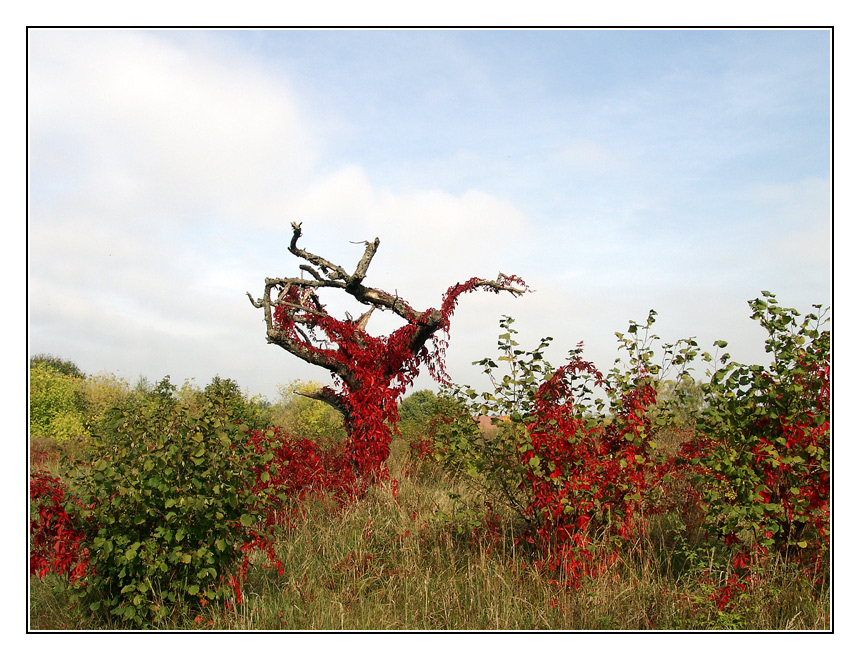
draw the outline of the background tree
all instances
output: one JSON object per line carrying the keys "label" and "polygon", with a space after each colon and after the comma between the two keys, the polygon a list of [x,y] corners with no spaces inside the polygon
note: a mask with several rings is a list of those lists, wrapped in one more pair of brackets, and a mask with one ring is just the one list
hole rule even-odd
{"label": "background tree", "polygon": [[403,400],[399,407],[399,416],[401,423],[412,422],[421,425],[425,424],[437,413],[438,405],[438,396],[430,390],[425,389],[414,392]]}
{"label": "background tree", "polygon": [[[400,403],[398,411],[399,418],[398,429],[404,441],[404,447],[412,454],[421,454],[423,450],[428,454],[431,441],[431,430],[438,416],[442,413],[443,402],[437,394],[426,389],[413,392]],[[424,438],[426,442],[421,443]]]}
{"label": "background tree", "polygon": [[[85,396],[85,381],[80,373],[61,367],[57,369],[57,358],[50,360],[31,359],[29,372],[30,402],[30,437],[50,437],[59,440],[72,440],[86,435],[85,424],[86,405]],[[75,366],[71,362],[60,361],[66,365]]]}
{"label": "background tree", "polygon": [[131,395],[131,389],[128,382],[115,374],[103,371],[92,374],[87,377],[85,385],[86,397],[86,427],[89,435],[98,435],[109,419],[111,410],[124,404]]}
{"label": "background tree", "polygon": [[[298,247],[297,243],[302,234],[300,223],[294,223],[289,252],[305,262],[299,266],[303,276],[292,278],[266,278],[263,298],[255,300],[247,294],[253,305],[264,310],[268,342],[278,345],[299,358],[328,370],[334,378],[337,388],[325,387],[306,395],[328,403],[343,414],[347,437],[347,453],[360,473],[378,471],[388,455],[393,426],[398,420],[397,402],[418,373],[421,364],[425,364],[435,379],[445,382],[444,353],[447,342],[436,333],[448,334],[451,315],[461,294],[476,290],[507,291],[518,297],[528,290],[521,278],[501,274],[494,280],[475,278],[448,288],[439,309],[416,310],[397,294],[365,286],[363,282],[380,241],[365,242],[365,250],[353,273],[319,256]],[[358,318],[336,319],[328,313],[320,298],[324,289],[339,289],[369,309]],[[388,336],[376,337],[365,331],[371,314],[376,309],[392,312],[406,322]]]}
{"label": "background tree", "polygon": [[85,374],[73,361],[49,354],[41,353],[30,358],[30,368],[40,363],[50,367],[56,372],[61,374],[78,378],[85,378]]}
{"label": "background tree", "polygon": [[199,398],[203,401],[211,402],[217,407],[224,409],[232,420],[242,423],[253,429],[264,429],[271,425],[271,414],[261,403],[259,397],[250,397],[242,391],[236,380],[228,378],[222,378],[216,375],[203,390]]}

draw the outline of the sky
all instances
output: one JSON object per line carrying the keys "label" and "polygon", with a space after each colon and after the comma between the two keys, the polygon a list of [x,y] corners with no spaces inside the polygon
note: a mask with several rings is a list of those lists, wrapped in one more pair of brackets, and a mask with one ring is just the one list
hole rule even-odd
{"label": "sky", "polygon": [[[803,313],[832,302],[831,33],[826,30],[136,30],[30,29],[28,33],[28,198],[27,249],[28,351],[69,358],[87,373],[108,372],[134,383],[139,377],[205,386],[216,374],[275,402],[279,387],[297,379],[330,382],[327,373],[266,342],[264,320],[245,295],[262,296],[265,277],[299,276],[299,261],[288,252],[292,222],[302,222],[301,247],[352,270],[363,253],[362,241],[381,239],[364,284],[394,292],[419,308],[438,307],[447,287],[474,276],[519,275],[533,291],[521,298],[477,291],[462,297],[453,318],[447,364],[452,380],[484,390],[490,385],[473,361],[495,356],[500,316],[512,316],[522,349],[553,336],[548,358],[558,366],[577,343],[604,374],[619,356],[615,334],[657,310],[656,332],[665,343],[692,336],[705,348],[724,339],[734,360],[767,364],[763,333],[746,304],[765,290]],[[377,312],[367,330],[382,335],[396,327],[398,318]],[[335,295],[323,299],[333,313],[364,311]],[[424,372],[414,388],[436,388]]]}

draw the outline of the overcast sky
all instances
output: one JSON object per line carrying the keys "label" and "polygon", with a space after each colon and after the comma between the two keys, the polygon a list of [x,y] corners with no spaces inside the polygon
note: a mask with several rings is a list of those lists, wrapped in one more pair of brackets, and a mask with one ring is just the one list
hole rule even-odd
{"label": "overcast sky", "polygon": [[[587,357],[608,372],[617,354],[615,332],[658,311],[657,333],[666,341],[694,335],[704,347],[724,338],[734,359],[764,363],[763,334],[746,304],[764,288],[803,313],[832,296],[830,37],[829,31],[136,31],[30,30],[28,73],[29,181],[28,257],[29,351],[51,353],[75,361],[86,373],[109,371],[134,383],[139,376],[205,385],[215,375],[236,380],[243,389],[275,399],[278,386],[299,378],[328,382],[328,373],[266,343],[262,311],[251,307],[245,292],[261,297],[265,277],[299,275],[298,261],[288,253],[292,220],[303,223],[302,247],[353,270],[363,251],[362,240],[382,241],[365,283],[401,294],[416,307],[438,306],[445,289],[474,275],[519,274],[535,291],[522,298],[478,292],[463,297],[453,318],[447,368],[455,381],[485,387],[475,360],[495,354],[500,315],[514,316],[523,348],[531,348],[543,336],[555,337],[550,358],[557,364],[581,340]],[[378,313],[367,329],[376,334],[391,331],[397,320]],[[330,310],[362,312],[330,296]],[[425,374],[416,386],[435,387]]]}

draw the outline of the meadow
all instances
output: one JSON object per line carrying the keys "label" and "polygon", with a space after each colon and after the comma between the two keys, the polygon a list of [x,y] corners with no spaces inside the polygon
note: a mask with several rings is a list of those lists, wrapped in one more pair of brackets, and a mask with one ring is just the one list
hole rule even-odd
{"label": "meadow", "polygon": [[[347,437],[333,408],[302,395],[318,384],[291,383],[274,404],[242,392],[235,382],[218,378],[204,388],[141,381],[133,387],[109,375],[85,376],[73,363],[45,355],[31,361],[31,528],[30,629],[38,630],[829,630],[831,594],[829,528],[829,334],[816,315],[800,315],[759,300],[758,317],[770,330],[771,367],[738,364],[707,354],[714,367],[708,382],[691,381],[683,366],[701,353],[687,341],[671,344],[654,360],[652,318],[619,338],[628,360],[604,377],[572,351],[569,363],[556,370],[542,359],[543,344],[530,352],[515,347],[513,320],[503,318],[498,359],[481,361],[494,388],[480,394],[467,386],[415,393],[400,402],[398,430],[380,471],[360,475],[346,458]],[[479,414],[496,419],[489,431],[476,423]]]}
{"label": "meadow", "polygon": [[[211,606],[185,612],[178,609],[159,629],[280,630],[709,630],[718,629],[791,630],[828,630],[831,599],[826,579],[816,586],[814,580],[797,580],[793,568],[776,563],[768,567],[755,591],[749,594],[729,613],[718,608],[692,572],[676,561],[680,548],[670,546],[657,528],[603,575],[589,580],[578,589],[540,573],[517,545],[515,532],[509,527],[494,538],[482,537],[440,519],[439,510],[454,513],[452,494],[458,487],[436,474],[402,476],[408,466],[405,448],[395,446],[393,461],[400,459],[398,500],[386,484],[373,488],[366,497],[340,509],[319,496],[305,500],[297,527],[276,539],[277,556],[285,566],[284,576],[265,567],[265,558],[258,552],[243,589],[243,602],[234,610]],[[31,580],[30,625],[33,630],[110,630],[124,627],[121,621],[94,616],[68,598],[65,578],[52,574]]]}

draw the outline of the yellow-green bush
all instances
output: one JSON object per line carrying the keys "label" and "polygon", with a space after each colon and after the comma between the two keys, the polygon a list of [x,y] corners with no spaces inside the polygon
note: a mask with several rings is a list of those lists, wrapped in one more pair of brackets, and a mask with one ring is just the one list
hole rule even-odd
{"label": "yellow-green bush", "polygon": [[84,396],[86,405],[86,416],[87,428],[91,430],[100,428],[105,423],[109,411],[121,405],[129,395],[130,387],[127,382],[111,373],[105,372],[100,372],[88,377],[83,385]]}
{"label": "yellow-green bush", "polygon": [[326,403],[310,398],[299,393],[309,394],[323,387],[320,383],[312,381],[302,381],[296,380],[287,385],[279,386],[280,400],[271,407],[273,425],[281,427],[291,435],[316,440],[332,439],[338,441],[345,440],[346,436],[342,415]]}
{"label": "yellow-green bush", "polygon": [[52,437],[61,440],[69,440],[86,435],[85,426],[85,382],[82,378],[62,373],[47,363],[37,362],[30,366],[30,436]]}

